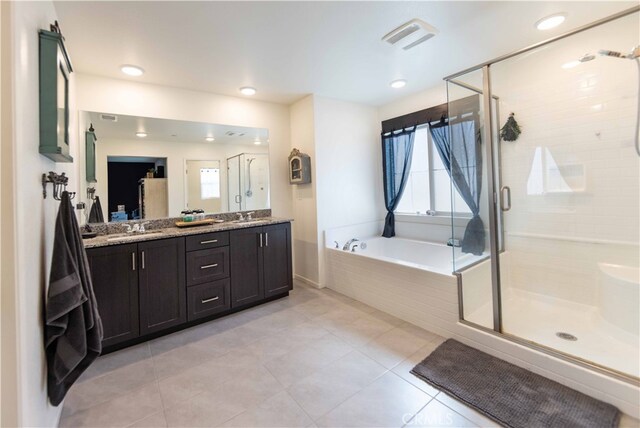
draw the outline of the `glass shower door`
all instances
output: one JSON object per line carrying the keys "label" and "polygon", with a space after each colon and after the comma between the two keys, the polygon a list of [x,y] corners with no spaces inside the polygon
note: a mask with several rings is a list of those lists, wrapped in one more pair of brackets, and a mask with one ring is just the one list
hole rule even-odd
{"label": "glass shower door", "polygon": [[[494,142],[501,151],[494,153],[499,205],[497,212],[502,218],[498,224],[504,237],[505,250],[500,257],[500,302],[501,332],[626,376],[639,377],[639,315],[640,159],[634,148],[635,123],[638,118],[637,103],[639,78],[637,61],[597,54],[601,50],[626,51],[638,43],[639,26],[638,13],[625,17],[490,65],[491,94],[499,98],[492,108],[494,116]],[[507,126],[511,113],[522,131],[517,139],[498,138],[500,128]]]}
{"label": "glass shower door", "polygon": [[491,174],[493,170],[493,145],[490,140],[491,134],[487,132],[483,88],[485,83],[483,70],[479,69],[456,78],[447,82],[448,100],[448,138],[450,142],[450,158],[448,169],[451,183],[453,254],[454,272],[459,272],[460,278],[461,319],[488,329],[500,328],[499,313],[499,290],[492,274],[493,265],[497,264],[498,248],[492,241],[493,207],[494,200],[493,193],[494,180]]}

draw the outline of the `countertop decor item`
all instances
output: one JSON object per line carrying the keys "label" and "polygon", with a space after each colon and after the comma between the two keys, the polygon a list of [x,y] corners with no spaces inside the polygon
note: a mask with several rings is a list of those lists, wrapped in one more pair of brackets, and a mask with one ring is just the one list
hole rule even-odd
{"label": "countertop decor item", "polygon": [[40,135],[39,152],[45,156],[56,162],[73,162],[73,158],[69,153],[69,75],[73,71],[70,60],[64,45],[64,39],[57,22],[49,27],[51,31],[39,30],[39,115]]}
{"label": "countertop decor item", "polygon": [[181,221],[175,222],[175,225],[180,228],[185,227],[192,227],[197,226],[210,225],[217,222],[221,222],[223,221],[218,221],[214,219],[206,219],[204,220],[190,221],[184,222],[186,221]]}
{"label": "countertop decor item", "polygon": [[511,113],[505,124],[500,131],[500,136],[502,140],[507,141],[516,141],[521,133],[521,130],[519,126],[514,117],[514,113]]}

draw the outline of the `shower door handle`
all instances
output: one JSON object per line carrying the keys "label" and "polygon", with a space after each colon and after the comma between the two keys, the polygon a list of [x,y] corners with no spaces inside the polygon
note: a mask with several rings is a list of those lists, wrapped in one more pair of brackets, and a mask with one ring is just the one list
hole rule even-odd
{"label": "shower door handle", "polygon": [[[511,192],[510,187],[506,186],[502,186],[500,190],[500,203],[502,211],[509,211],[511,208]],[[506,199],[505,197],[506,194]]]}
{"label": "shower door handle", "polygon": [[237,204],[241,203],[241,196],[239,195],[235,195],[235,203],[239,203]]}

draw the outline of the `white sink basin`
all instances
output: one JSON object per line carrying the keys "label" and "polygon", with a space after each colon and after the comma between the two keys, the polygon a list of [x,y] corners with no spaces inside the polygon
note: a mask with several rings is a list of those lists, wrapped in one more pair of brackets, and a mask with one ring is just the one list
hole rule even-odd
{"label": "white sink basin", "polygon": [[131,234],[114,236],[110,238],[106,238],[108,242],[117,241],[127,241],[136,240],[144,237],[145,238],[159,237],[165,234],[161,232],[151,232],[149,233],[133,233]]}
{"label": "white sink basin", "polygon": [[240,224],[249,224],[262,223],[266,221],[266,220],[259,219],[256,219],[252,220],[234,220],[229,223]]}

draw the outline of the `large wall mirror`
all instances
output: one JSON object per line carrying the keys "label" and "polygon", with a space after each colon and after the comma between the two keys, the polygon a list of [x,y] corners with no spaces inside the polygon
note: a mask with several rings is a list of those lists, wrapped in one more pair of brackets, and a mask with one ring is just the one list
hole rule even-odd
{"label": "large wall mirror", "polygon": [[[92,126],[93,136],[89,142],[92,148],[85,159],[87,171],[95,169],[95,182],[86,182],[87,188],[94,188],[102,209],[104,221],[117,221],[177,217],[185,210],[203,210],[206,214],[270,208],[268,129],[254,128],[122,115],[103,112],[82,112],[80,123],[87,128],[82,130],[81,136]],[[96,200],[88,198],[87,214]],[[90,159],[94,152],[95,159]]]}

